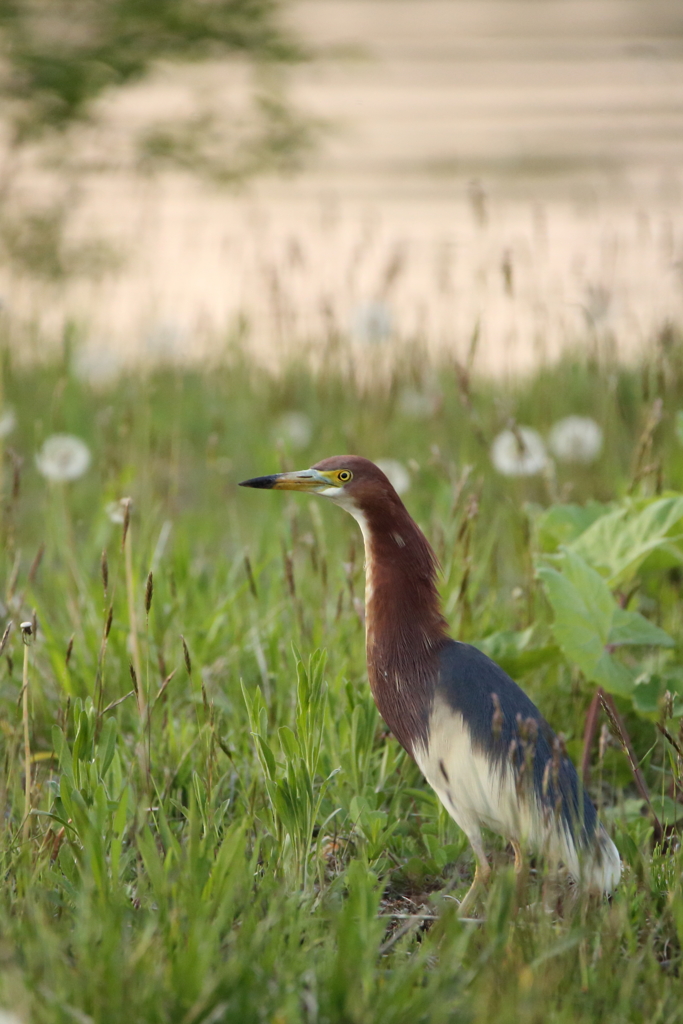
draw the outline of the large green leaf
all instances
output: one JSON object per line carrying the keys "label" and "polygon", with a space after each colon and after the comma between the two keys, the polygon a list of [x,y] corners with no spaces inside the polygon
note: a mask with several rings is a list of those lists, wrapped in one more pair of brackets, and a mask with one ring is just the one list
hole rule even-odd
{"label": "large green leaf", "polygon": [[544,584],[555,615],[553,627],[555,637],[568,659],[577,665],[588,679],[612,693],[629,694],[634,687],[634,674],[612,655],[612,647],[627,645],[660,645],[670,646],[674,643],[667,634],[635,612],[627,612],[618,606],[603,578],[571,549],[564,549],[560,562],[561,570],[545,566],[539,567],[538,574]]}
{"label": "large green leaf", "polygon": [[555,504],[544,510],[539,510],[534,516],[538,546],[542,551],[555,552],[560,545],[572,543],[599,519],[611,511],[612,506],[596,502],[589,502],[584,505],[568,504]]}
{"label": "large green leaf", "polygon": [[[638,568],[651,552],[663,545],[672,550],[670,531],[683,519],[683,496],[671,496],[653,500],[632,514],[626,505],[599,518],[568,546],[573,551],[607,577],[608,583],[613,587],[634,575]],[[679,558],[683,561],[683,553],[679,553]]]}
{"label": "large green leaf", "polygon": [[485,653],[515,679],[537,668],[557,660],[560,655],[558,647],[554,644],[546,643],[541,646],[534,646],[533,642],[534,626],[522,631],[505,630],[493,633],[479,640],[473,642],[476,647]]}
{"label": "large green leaf", "polygon": [[683,718],[683,680],[680,675],[676,675],[676,668],[669,668],[668,671],[641,676],[637,681],[632,694],[633,707],[642,714],[647,714],[659,717],[662,711],[662,703],[667,691],[673,696],[673,705],[670,709],[672,718]]}
{"label": "large green leaf", "polygon": [[670,647],[675,646],[675,642],[664,630],[652,623],[637,612],[629,611],[617,606],[614,613],[608,641],[611,646],[628,645],[641,645]]}

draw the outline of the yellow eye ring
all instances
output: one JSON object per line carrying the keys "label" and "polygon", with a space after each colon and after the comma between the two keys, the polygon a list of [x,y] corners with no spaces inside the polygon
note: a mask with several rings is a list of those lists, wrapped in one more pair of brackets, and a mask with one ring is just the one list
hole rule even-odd
{"label": "yellow eye ring", "polygon": [[351,472],[347,470],[343,470],[338,472],[337,476],[339,481],[344,482],[348,482],[352,477]]}

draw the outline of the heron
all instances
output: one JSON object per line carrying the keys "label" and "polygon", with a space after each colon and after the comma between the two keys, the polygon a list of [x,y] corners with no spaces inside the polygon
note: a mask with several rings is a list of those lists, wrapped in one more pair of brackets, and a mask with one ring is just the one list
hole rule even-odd
{"label": "heron", "polygon": [[359,456],[336,456],[320,461],[310,469],[258,477],[243,481],[240,486],[320,494],[353,515],[364,538],[366,583],[365,596],[367,675],[377,709],[395,737],[415,762],[445,808],[467,836],[477,863],[471,887],[460,905],[460,915],[467,913],[488,881],[491,872],[482,837],[482,827],[503,836],[513,848],[515,872],[522,872],[524,851],[542,854],[551,868],[564,871],[591,894],[611,894],[621,878],[621,859],[561,742],[530,698],[496,663],[476,647],[449,637],[437,587],[438,562],[435,553],[385,474],[372,462]]}

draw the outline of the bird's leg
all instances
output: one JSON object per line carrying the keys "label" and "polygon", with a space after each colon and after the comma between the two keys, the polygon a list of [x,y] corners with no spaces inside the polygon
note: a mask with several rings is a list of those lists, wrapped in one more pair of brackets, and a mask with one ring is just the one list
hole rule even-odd
{"label": "bird's leg", "polygon": [[519,843],[516,839],[511,839],[510,842],[513,848],[514,854],[514,870],[516,875],[520,875],[523,869],[523,857],[521,847]]}
{"label": "bird's leg", "polygon": [[490,876],[491,870],[487,860],[480,837],[475,838],[469,837],[477,860],[473,882],[470,888],[461,902],[458,913],[460,917],[466,916],[476,899],[478,893],[480,889],[485,887]]}
{"label": "bird's leg", "polygon": [[519,841],[515,839],[510,840],[514,853],[514,869],[516,881],[517,898],[521,906],[528,877],[524,869],[524,860],[522,850]]}

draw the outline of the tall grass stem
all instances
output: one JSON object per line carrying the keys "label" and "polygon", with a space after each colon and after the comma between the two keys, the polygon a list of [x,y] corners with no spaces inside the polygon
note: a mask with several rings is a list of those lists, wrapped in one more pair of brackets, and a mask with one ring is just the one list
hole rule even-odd
{"label": "tall grass stem", "polygon": [[25,790],[24,813],[22,832],[22,837],[24,844],[28,841],[30,834],[31,794],[31,756],[29,710],[29,651],[34,629],[31,622],[22,622],[21,627],[24,647],[22,685],[22,712],[24,743],[25,781]]}
{"label": "tall grass stem", "polygon": [[[127,521],[124,525],[124,535],[123,540],[127,597],[131,654],[133,665],[138,682],[137,696],[140,715],[143,719],[146,708],[146,699],[142,680],[141,663],[139,646],[133,568],[132,533],[128,507],[126,517]],[[130,499],[126,499],[130,503]]]}

